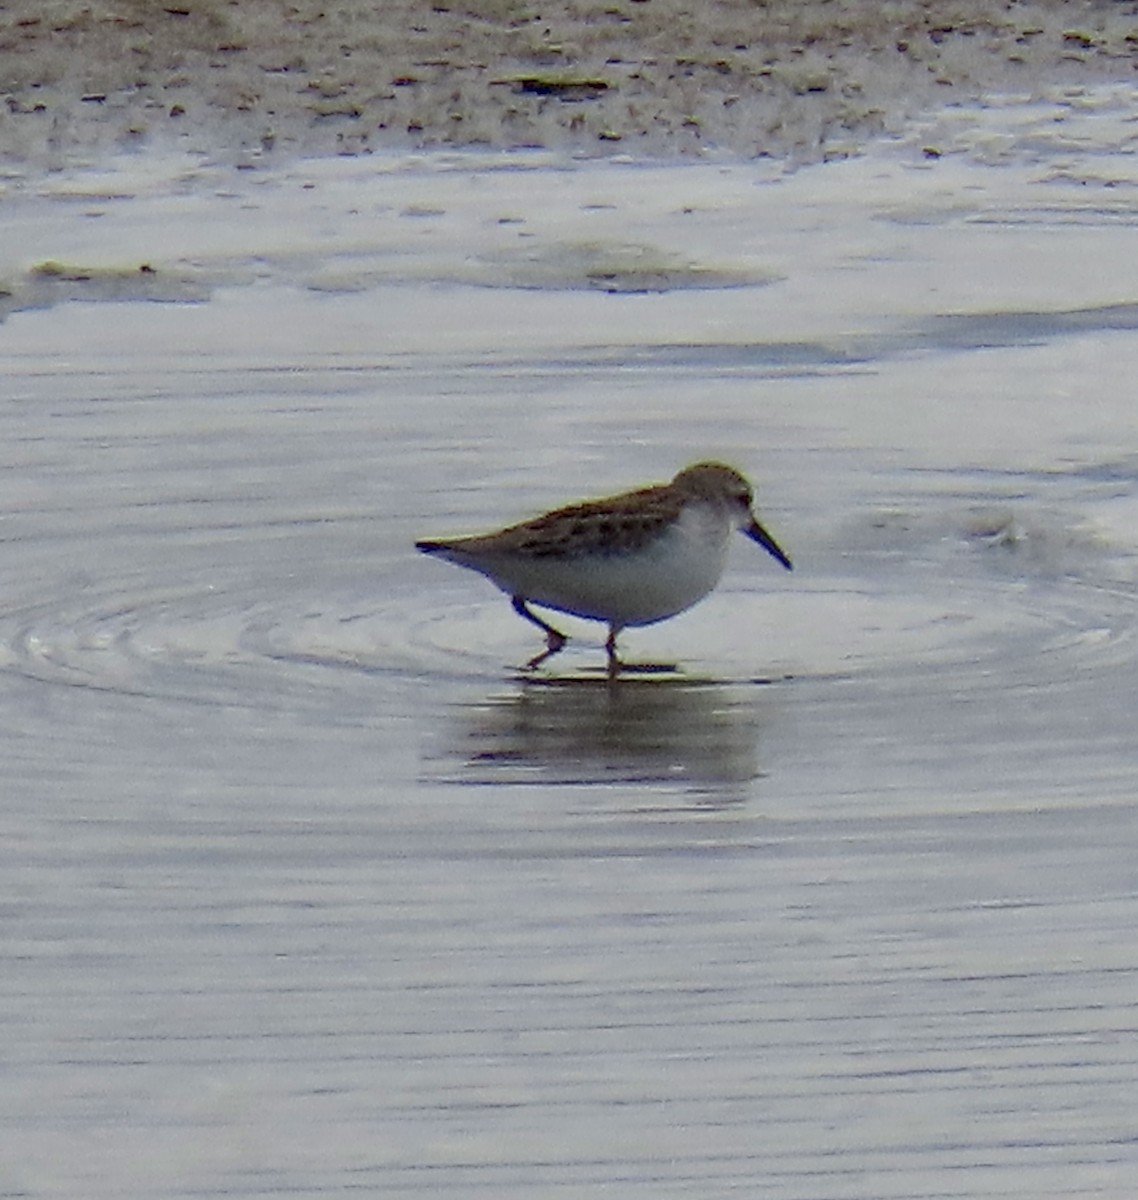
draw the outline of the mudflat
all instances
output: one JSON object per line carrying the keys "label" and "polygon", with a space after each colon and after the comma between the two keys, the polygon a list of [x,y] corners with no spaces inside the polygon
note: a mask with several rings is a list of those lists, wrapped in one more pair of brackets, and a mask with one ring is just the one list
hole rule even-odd
{"label": "mudflat", "polygon": [[495,0],[344,0],[340,3],[201,0],[14,0],[0,9],[0,149],[8,161],[63,165],[109,149],[159,144],[235,157],[366,152],[383,147],[552,147],[583,153],[690,154],[718,150],[746,156],[773,155],[810,160],[845,152],[932,106],[1000,92],[1033,96],[1059,86],[1132,81],[1138,64],[1138,21],[1132,4],[1051,2],[879,4],[873,0]]}

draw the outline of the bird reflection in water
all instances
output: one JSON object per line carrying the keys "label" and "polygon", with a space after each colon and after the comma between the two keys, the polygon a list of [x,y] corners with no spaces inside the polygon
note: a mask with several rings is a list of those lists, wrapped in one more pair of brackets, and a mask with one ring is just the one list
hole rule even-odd
{"label": "bird reflection in water", "polygon": [[467,782],[577,784],[672,784],[729,804],[747,799],[747,784],[760,776],[758,749],[764,725],[755,683],[726,685],[674,676],[612,679],[584,676],[522,680],[515,692],[465,708],[461,745],[454,748],[466,763],[462,775]]}

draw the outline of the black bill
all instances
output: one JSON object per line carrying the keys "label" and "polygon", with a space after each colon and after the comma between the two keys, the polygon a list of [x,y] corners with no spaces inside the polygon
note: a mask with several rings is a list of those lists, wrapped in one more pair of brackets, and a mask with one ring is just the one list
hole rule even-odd
{"label": "black bill", "polygon": [[763,527],[757,520],[753,520],[751,524],[742,529],[743,533],[766,550],[782,565],[789,570],[793,569],[792,562],[770,534]]}

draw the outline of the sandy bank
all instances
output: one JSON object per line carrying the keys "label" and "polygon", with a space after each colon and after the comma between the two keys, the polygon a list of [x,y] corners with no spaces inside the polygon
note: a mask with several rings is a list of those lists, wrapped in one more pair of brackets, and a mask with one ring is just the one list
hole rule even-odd
{"label": "sandy bank", "polygon": [[931,106],[1003,91],[1035,96],[1055,87],[1134,80],[1138,56],[1138,18],[1133,4],[1048,2],[883,4],[864,0],[410,0],[275,3],[268,0],[14,0],[0,7],[0,147],[7,162],[55,166],[84,161],[111,149],[160,144],[241,160],[288,154],[364,153],[381,147],[548,146],[586,153],[692,154],[715,148],[746,156],[769,154],[808,160],[848,150]]}

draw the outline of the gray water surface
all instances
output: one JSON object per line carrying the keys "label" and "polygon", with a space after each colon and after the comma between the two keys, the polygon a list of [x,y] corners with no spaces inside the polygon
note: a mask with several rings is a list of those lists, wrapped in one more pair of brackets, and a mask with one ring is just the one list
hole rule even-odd
{"label": "gray water surface", "polygon": [[[1043,322],[1027,302],[982,318],[883,313],[869,333],[761,336],[770,288],[688,298],[691,344],[671,336],[672,297],[562,293],[561,316],[539,292],[527,345],[393,349],[385,331],[417,324],[446,342],[455,312],[512,329],[525,299],[508,288],[403,281],[357,294],[267,284],[221,291],[205,304],[78,303],[10,316],[0,331],[6,394],[0,413],[0,676],[3,1097],[0,1101],[0,1194],[23,1197],[348,1195],[818,1197],[1131,1196],[1138,1167],[1132,1096],[1138,1057],[1135,488],[1138,460],[1128,383],[1138,371],[1136,322],[1104,298]],[[709,455],[730,459],[758,480],[764,520],[796,560],[789,576],[740,538],[721,590],[686,616],[624,636],[626,655],[676,670],[609,683],[602,675],[604,629],[573,622],[570,647],[532,676],[518,670],[541,643],[486,581],[414,555],[414,537],[491,528],[568,500],[650,482]],[[723,304],[756,305],[754,338],[714,339]],[[660,337],[632,337],[659,312]]]}

